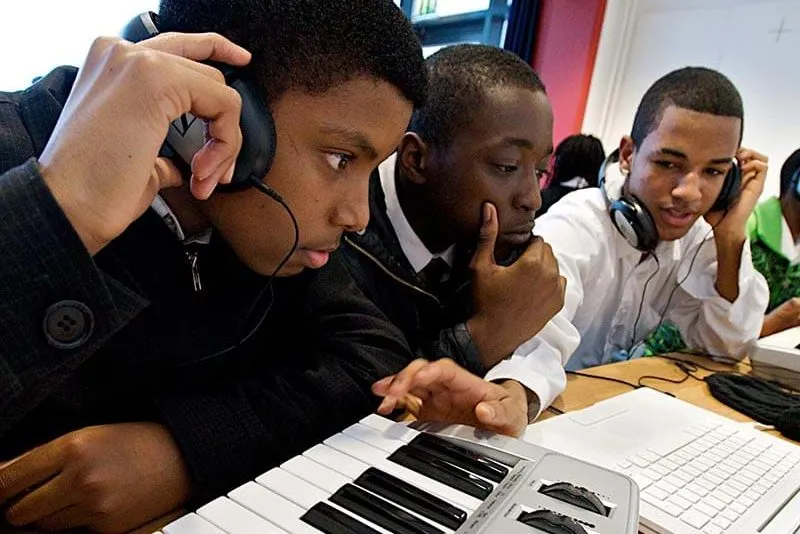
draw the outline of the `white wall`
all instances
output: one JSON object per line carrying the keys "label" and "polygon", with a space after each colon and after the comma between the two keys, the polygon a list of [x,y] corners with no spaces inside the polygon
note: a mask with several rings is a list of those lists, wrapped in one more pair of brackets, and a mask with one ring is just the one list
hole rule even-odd
{"label": "white wall", "polygon": [[28,86],[33,78],[46,74],[54,67],[62,64],[81,65],[88,49],[95,37],[102,35],[117,35],[124,25],[138,13],[149,10],[157,11],[159,0],[3,0],[3,12],[0,18],[0,49],[2,53],[2,62],[0,66],[0,90],[15,90]]}
{"label": "white wall", "polygon": [[[618,145],[620,136],[629,133],[637,105],[645,90],[658,78],[669,71],[687,65],[700,65],[717,69],[730,77],[742,94],[745,107],[745,130],[743,143],[767,154],[772,160],[764,195],[778,194],[780,165],[800,144],[800,0],[609,0],[583,126],[583,131],[599,135],[608,149]],[[785,33],[779,36],[776,32],[782,22]]]}

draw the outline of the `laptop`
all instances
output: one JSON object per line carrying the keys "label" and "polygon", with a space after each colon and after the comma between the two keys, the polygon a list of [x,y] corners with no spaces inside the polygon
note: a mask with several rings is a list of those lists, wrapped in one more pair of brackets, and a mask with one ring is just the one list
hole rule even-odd
{"label": "laptop", "polygon": [[800,390],[800,331],[800,327],[795,327],[757,340],[750,352],[750,358],[754,375],[778,382],[787,387]]}
{"label": "laptop", "polygon": [[751,424],[737,422],[648,388],[641,388],[598,403],[590,407],[529,425],[524,437],[526,441],[627,474],[637,482],[641,490],[640,531],[648,534],[800,534],[800,446],[754,429]]}

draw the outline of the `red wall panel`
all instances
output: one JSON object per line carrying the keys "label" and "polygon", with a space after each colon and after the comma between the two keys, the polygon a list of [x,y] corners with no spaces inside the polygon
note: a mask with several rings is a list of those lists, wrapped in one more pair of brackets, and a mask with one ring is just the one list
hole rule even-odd
{"label": "red wall panel", "polygon": [[541,0],[534,52],[533,65],[545,84],[555,113],[554,140],[556,144],[566,136],[580,132],[587,99],[607,0]]}

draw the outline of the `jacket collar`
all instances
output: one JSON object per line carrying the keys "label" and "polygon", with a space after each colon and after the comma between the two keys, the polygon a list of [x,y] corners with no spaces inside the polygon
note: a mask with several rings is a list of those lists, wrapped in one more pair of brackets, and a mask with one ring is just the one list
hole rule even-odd
{"label": "jacket collar", "polygon": [[422,281],[415,271],[413,267],[403,253],[400,242],[388,216],[385,193],[381,184],[380,174],[377,168],[370,178],[369,188],[370,220],[365,231],[358,233],[347,233],[344,239],[371,256],[394,275],[407,282],[417,285],[421,285]]}

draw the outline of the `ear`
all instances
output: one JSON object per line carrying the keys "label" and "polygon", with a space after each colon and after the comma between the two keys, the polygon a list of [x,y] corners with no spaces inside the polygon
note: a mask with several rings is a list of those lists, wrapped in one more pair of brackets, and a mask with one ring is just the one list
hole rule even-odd
{"label": "ear", "polygon": [[633,139],[629,136],[625,136],[620,140],[619,153],[619,164],[621,172],[626,175],[630,172],[632,161],[635,155],[636,149]]}
{"label": "ear", "polygon": [[412,183],[419,184],[424,184],[426,181],[425,172],[429,150],[428,146],[416,132],[406,132],[402,138],[398,148],[398,161],[401,171]]}

